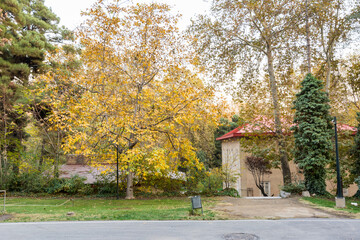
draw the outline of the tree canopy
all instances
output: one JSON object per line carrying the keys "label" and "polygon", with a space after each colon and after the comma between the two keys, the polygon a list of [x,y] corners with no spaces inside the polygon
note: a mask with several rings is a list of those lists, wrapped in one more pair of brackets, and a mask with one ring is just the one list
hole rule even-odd
{"label": "tree canopy", "polygon": [[[187,41],[179,32],[176,26],[177,18],[171,15],[169,7],[164,4],[139,4],[127,7],[120,7],[116,1],[109,4],[99,1],[85,14],[88,18],[78,33],[79,39],[83,47],[81,58],[83,65],[81,70],[69,73],[61,70],[46,74],[38,80],[46,82],[48,97],[43,101],[50,101],[56,111],[52,120],[58,123],[58,127],[66,129],[68,134],[64,146],[67,152],[81,153],[92,157],[95,163],[114,159],[114,148],[118,151],[120,158],[120,167],[127,175],[127,198],[133,198],[133,178],[146,177],[147,174],[166,174],[172,171],[177,171],[177,166],[184,167],[194,165],[201,168],[194,149],[185,132],[186,126],[197,129],[202,122],[197,120],[214,119],[214,106],[210,103],[212,96],[212,90],[205,87],[197,74],[189,69],[191,57],[182,44]],[[74,87],[65,89],[64,85]]]}
{"label": "tree canopy", "polygon": [[214,0],[212,8],[212,13],[211,17],[201,16],[193,22],[190,30],[196,37],[194,41],[194,45],[200,56],[200,61],[213,71],[215,77],[223,81],[229,79],[233,79],[237,74],[239,69],[243,69],[245,74],[242,80],[241,85],[253,84],[262,62],[266,62],[264,71],[265,70],[268,76],[268,90],[271,100],[275,125],[284,184],[291,183],[291,176],[281,122],[281,113],[279,97],[279,81],[276,77],[276,64],[284,60],[288,55],[290,49],[287,47],[290,39],[293,39],[295,30],[302,20],[301,15],[300,1],[288,0],[275,1],[269,0],[259,1],[243,0],[239,1],[227,0]]}
{"label": "tree canopy", "polygon": [[0,31],[0,116],[2,121],[0,127],[1,132],[0,143],[0,149],[1,155],[0,168],[1,180],[3,180],[3,174],[8,175],[12,170],[16,176],[19,171],[19,167],[21,160],[21,155],[24,150],[23,141],[27,136],[25,129],[27,125],[26,104],[25,92],[31,79],[38,74],[43,72],[47,64],[45,61],[46,53],[54,48],[52,41],[59,36],[58,31],[58,17],[48,8],[44,4],[44,0],[7,0],[0,2],[0,12],[1,16]]}

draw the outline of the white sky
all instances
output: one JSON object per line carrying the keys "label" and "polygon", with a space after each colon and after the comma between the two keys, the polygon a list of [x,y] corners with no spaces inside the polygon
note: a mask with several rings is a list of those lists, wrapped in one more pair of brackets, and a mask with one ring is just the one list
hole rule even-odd
{"label": "white sky", "polygon": [[[85,11],[86,9],[91,7],[97,0],[45,0],[45,5],[51,8],[56,15],[60,17],[60,26],[63,25],[72,30],[76,28],[83,21],[80,15],[81,11]],[[180,20],[179,25],[180,29],[185,29],[186,26],[190,24],[190,19],[197,14],[204,14],[210,7],[211,0],[138,0],[134,1],[128,0],[124,0],[124,4],[128,4],[132,2],[155,2],[166,3],[173,7],[173,10],[177,13],[179,13],[183,16]]]}

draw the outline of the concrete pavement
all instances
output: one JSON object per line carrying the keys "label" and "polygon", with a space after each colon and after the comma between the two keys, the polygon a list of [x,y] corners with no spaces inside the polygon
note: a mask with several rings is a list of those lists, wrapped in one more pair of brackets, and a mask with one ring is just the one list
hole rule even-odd
{"label": "concrete pavement", "polygon": [[[348,219],[285,219],[281,220],[238,220],[216,221],[99,221],[77,222],[52,222],[30,223],[0,223],[0,240],[47,240],[51,239],[64,240],[80,239],[93,240],[119,239],[130,240],[187,240],[196,239],[212,240],[231,239],[235,240],[242,239],[251,239],[249,238],[240,238],[242,233],[252,234],[258,236],[262,240],[296,239],[323,240],[353,240],[360,239],[360,220]],[[235,234],[233,238],[229,238],[230,234]]]}

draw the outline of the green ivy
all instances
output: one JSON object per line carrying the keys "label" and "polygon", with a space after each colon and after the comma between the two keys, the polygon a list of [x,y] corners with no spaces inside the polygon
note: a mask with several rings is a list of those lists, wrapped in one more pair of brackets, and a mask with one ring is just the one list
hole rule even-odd
{"label": "green ivy", "polygon": [[331,122],[332,118],[329,114],[329,99],[327,93],[323,91],[323,83],[310,74],[308,74],[302,82],[301,85],[301,90],[296,96],[293,107],[296,111],[294,121],[296,125],[292,129],[294,130],[295,146],[295,161],[303,171],[305,178],[305,187],[310,193],[314,193],[318,195],[327,195],[325,182],[326,174],[326,166],[331,162],[332,156],[332,144],[331,139],[333,135],[332,123]]}

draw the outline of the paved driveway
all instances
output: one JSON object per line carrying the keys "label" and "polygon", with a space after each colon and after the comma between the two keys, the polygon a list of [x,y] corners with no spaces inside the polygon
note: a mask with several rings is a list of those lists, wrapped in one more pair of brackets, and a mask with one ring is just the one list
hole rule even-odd
{"label": "paved driveway", "polygon": [[225,197],[213,208],[225,218],[236,219],[271,219],[304,218],[349,218],[350,214],[344,214],[334,211],[330,212],[310,206],[311,205],[300,202],[299,198],[275,199],[257,199],[235,198]]}

